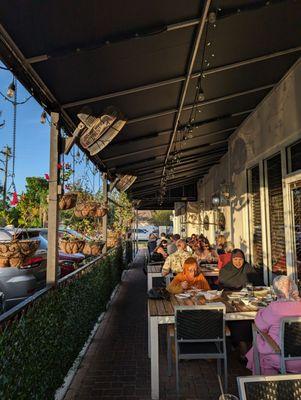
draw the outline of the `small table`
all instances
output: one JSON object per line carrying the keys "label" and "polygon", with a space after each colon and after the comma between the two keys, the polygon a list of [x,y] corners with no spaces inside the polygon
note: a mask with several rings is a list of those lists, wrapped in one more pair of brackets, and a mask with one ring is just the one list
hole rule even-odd
{"label": "small table", "polygon": [[[157,300],[149,299],[148,302],[149,322],[148,326],[149,348],[149,352],[151,360],[151,398],[154,400],[159,400],[159,340],[159,326],[165,324],[171,324],[175,322],[174,315],[174,306],[177,305],[181,306],[185,305],[189,306],[193,306],[196,304],[190,299],[179,300],[172,294],[170,300]],[[233,305],[232,307],[225,297],[224,303],[226,306],[226,313],[225,317],[226,321],[245,320],[252,320],[255,318],[257,311],[233,311]]]}

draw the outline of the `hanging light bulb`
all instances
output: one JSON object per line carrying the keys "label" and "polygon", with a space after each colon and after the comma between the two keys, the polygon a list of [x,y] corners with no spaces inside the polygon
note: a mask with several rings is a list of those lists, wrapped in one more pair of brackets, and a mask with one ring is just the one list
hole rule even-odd
{"label": "hanging light bulb", "polygon": [[40,122],[41,124],[45,124],[47,119],[47,115],[45,110],[43,110],[43,111],[40,118]]}
{"label": "hanging light bulb", "polygon": [[14,81],[12,81],[9,86],[7,90],[7,97],[12,98],[13,98],[15,94],[15,90],[16,90]]}
{"label": "hanging light bulb", "polygon": [[202,89],[201,87],[198,94],[198,100],[200,101],[204,101],[205,99],[205,95],[203,90]]}

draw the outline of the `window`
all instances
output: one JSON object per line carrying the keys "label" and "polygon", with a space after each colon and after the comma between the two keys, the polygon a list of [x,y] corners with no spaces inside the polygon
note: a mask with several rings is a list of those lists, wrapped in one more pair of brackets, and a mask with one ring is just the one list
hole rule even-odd
{"label": "window", "polygon": [[260,191],[260,180],[259,165],[249,170],[248,178],[249,176],[249,192],[250,204],[251,228],[251,235],[250,233],[252,252],[252,262],[255,266],[260,267],[264,266],[263,265],[262,236],[261,210]]}
{"label": "window", "polygon": [[288,173],[291,173],[301,169],[301,140],[288,147],[287,150],[288,169]]}
{"label": "window", "polygon": [[281,160],[280,154],[277,155],[267,160],[266,167],[267,165],[267,175],[269,210],[271,251],[272,269],[273,273],[280,274],[286,274],[286,264],[285,241],[284,222],[283,199],[282,181]]}

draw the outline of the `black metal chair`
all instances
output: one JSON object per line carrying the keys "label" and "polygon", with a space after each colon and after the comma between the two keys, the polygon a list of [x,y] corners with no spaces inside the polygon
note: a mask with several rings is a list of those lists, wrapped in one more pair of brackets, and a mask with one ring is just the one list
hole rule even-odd
{"label": "black metal chair", "polygon": [[237,378],[240,400],[261,400],[265,399],[272,400],[294,400],[301,399],[301,374],[291,375],[256,376],[238,377]]}
{"label": "black metal chair", "polygon": [[257,333],[270,345],[271,349],[271,354],[278,354],[280,358],[280,374],[286,374],[286,361],[293,360],[301,360],[301,317],[286,317],[281,320],[280,333],[280,346],[266,333],[261,331],[253,323],[253,353],[255,368],[255,374],[260,374],[261,373],[259,360],[260,356],[257,346]]}
{"label": "black metal chair", "polygon": [[217,359],[218,374],[221,375],[221,361],[223,358],[224,364],[224,381],[225,391],[227,391],[227,358],[225,334],[225,306],[221,303],[214,303],[210,304],[197,306],[175,306],[175,339],[176,361],[176,381],[177,393],[179,393],[179,360],[183,359],[187,360],[192,359]]}

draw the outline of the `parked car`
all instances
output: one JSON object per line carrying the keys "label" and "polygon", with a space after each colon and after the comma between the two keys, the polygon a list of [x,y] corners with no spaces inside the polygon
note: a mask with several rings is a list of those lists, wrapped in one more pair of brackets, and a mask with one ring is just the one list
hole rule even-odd
{"label": "parked car", "polygon": [[132,236],[132,238],[135,238],[137,233],[138,233],[138,241],[147,241],[149,237],[149,233],[148,230],[141,228],[137,228],[139,229],[133,229],[131,230]]}

